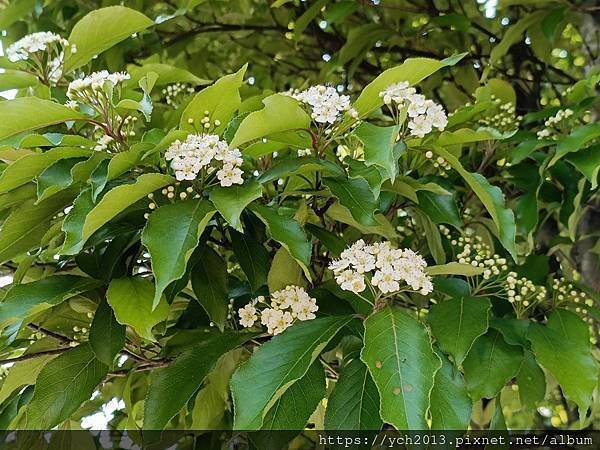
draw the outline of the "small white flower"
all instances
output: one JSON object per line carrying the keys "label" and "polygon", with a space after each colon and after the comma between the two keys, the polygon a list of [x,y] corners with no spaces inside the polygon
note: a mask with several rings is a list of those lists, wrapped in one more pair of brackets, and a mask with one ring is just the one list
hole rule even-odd
{"label": "small white flower", "polygon": [[221,186],[226,187],[232,186],[234,184],[243,184],[243,180],[241,175],[244,174],[242,170],[230,164],[225,164],[222,169],[217,172],[217,177],[219,180]]}
{"label": "small white flower", "polygon": [[237,311],[240,318],[240,324],[244,327],[248,328],[253,326],[258,318],[256,314],[256,308],[250,303],[241,308]]}

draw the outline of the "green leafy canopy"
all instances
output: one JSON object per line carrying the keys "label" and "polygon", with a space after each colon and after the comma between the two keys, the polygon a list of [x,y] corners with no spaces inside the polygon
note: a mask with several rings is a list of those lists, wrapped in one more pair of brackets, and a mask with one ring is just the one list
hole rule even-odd
{"label": "green leafy canopy", "polygon": [[[0,0],[0,7],[0,283],[0,429],[77,430],[112,414],[100,427],[123,432],[139,447],[157,446],[158,431],[195,431],[195,447],[306,448],[321,430],[382,431],[596,429],[600,424],[598,412],[600,249],[598,231],[600,153],[598,115],[597,12],[590,2],[476,2],[301,0],[260,1],[156,0],[121,2]],[[50,449],[64,445],[45,435]]]}

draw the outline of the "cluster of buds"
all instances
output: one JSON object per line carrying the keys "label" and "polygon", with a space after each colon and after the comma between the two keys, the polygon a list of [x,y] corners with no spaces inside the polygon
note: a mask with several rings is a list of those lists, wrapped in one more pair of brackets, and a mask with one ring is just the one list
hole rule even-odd
{"label": "cluster of buds", "polygon": [[502,103],[501,99],[497,98],[492,95],[491,98],[495,108],[492,110],[492,114],[488,114],[484,117],[480,118],[478,122],[481,126],[493,128],[502,132],[511,131],[518,128],[522,120],[522,116],[517,116],[515,106],[512,102]]}
{"label": "cluster of buds", "polygon": [[221,122],[218,118],[211,122],[210,113],[208,110],[204,110],[204,116],[199,120],[200,125],[197,127],[196,121],[192,118],[188,118],[188,124],[193,125],[198,133],[209,133],[215,128],[221,126]]}
{"label": "cluster of buds", "polygon": [[426,135],[432,132],[434,128],[443,131],[448,122],[447,116],[442,106],[420,94],[417,93],[415,88],[411,87],[409,81],[403,81],[391,85],[379,93],[379,95],[390,109],[393,116],[396,120],[400,120],[404,113],[408,116],[409,120],[407,126],[412,136],[422,138]]}
{"label": "cluster of buds", "polygon": [[74,341],[78,341],[80,342],[84,340],[87,340],[88,338],[89,329],[86,327],[73,326],[72,329],[73,333],[72,340]]}
{"label": "cluster of buds", "polygon": [[183,99],[186,95],[194,93],[195,89],[191,86],[187,84],[181,83],[176,83],[168,86],[166,88],[162,89],[162,93],[164,96],[166,104],[176,109],[182,103]]}
{"label": "cluster of buds", "polygon": [[315,298],[313,298],[301,287],[290,285],[283,289],[272,293],[269,301],[263,296],[259,296],[238,310],[239,319],[240,324],[246,328],[252,327],[258,322],[260,316],[260,324],[266,326],[269,334],[276,335],[280,333],[290,326],[296,321],[303,321],[315,319],[315,313],[318,309]]}
{"label": "cluster of buds", "polygon": [[[572,282],[563,277],[561,277],[553,280],[551,301],[553,307],[559,307],[568,309],[576,313],[589,324],[591,333],[591,342],[596,345],[600,331],[597,320],[591,312],[595,304],[594,299],[590,297],[587,293],[583,291]],[[575,277],[580,276],[575,271]]]}
{"label": "cluster of buds", "polygon": [[542,303],[546,299],[547,291],[544,286],[537,286],[530,280],[525,277],[520,277],[514,272],[509,272],[506,281],[506,293],[508,302],[512,305],[516,315],[520,319],[526,317],[527,313],[531,310],[538,304]]}
{"label": "cluster of buds", "polygon": [[108,73],[105,69],[91,74],[83,78],[73,80],[69,85],[67,91],[67,96],[70,101],[89,106],[95,109],[100,106],[104,106],[108,96],[108,100],[112,100],[112,96],[114,89],[119,87],[125,81],[130,79],[130,75],[125,72]]}
{"label": "cluster of buds", "polygon": [[[186,200],[189,198],[200,198],[199,194],[196,194],[194,189],[191,185],[186,187],[178,182],[175,184],[165,187],[156,193],[151,193],[147,195],[149,201],[148,208],[152,212],[162,205]],[[149,213],[145,213],[144,217],[147,219],[149,217]]]}
{"label": "cluster of buds", "polygon": [[91,110],[94,116],[98,117],[105,134],[118,141],[124,141],[127,136],[132,136],[134,121],[129,115],[122,117],[117,110],[116,105],[121,97],[123,82],[131,78],[127,72],[110,73],[104,69],[82,78],[73,80],[69,85],[66,94],[69,99],[65,106],[75,109]]}
{"label": "cluster of buds", "polygon": [[439,156],[434,159],[434,155],[432,151],[425,151],[425,157],[430,161],[434,168],[438,171],[441,176],[447,175],[447,171],[451,171],[452,167],[443,157]]}
{"label": "cluster of buds", "polygon": [[11,62],[25,62],[28,71],[34,74],[43,82],[47,84],[55,84],[63,77],[63,66],[65,55],[68,51],[72,54],[76,53],[77,48],[59,35],[51,32],[37,32],[25,36],[11,45],[6,50],[6,55]]}
{"label": "cluster of buds", "polygon": [[448,239],[453,249],[457,250],[456,259],[460,264],[468,264],[483,269],[482,278],[485,283],[490,282],[494,282],[500,277],[506,274],[508,267],[506,258],[502,257],[493,251],[483,240],[480,236],[475,234],[473,228],[466,228],[463,236],[453,237],[450,231],[447,227],[442,225],[440,228],[441,233]]}
{"label": "cluster of buds", "polygon": [[541,139],[559,139],[569,128],[568,119],[573,116],[574,112],[568,108],[567,109],[559,110],[555,115],[548,118],[544,123],[545,128],[537,132],[537,137]]}

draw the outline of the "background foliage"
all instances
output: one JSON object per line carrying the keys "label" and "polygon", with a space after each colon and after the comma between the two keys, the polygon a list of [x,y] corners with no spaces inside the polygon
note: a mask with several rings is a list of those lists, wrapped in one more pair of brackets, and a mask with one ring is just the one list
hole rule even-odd
{"label": "background foliage", "polygon": [[[77,429],[105,417],[108,427],[122,429],[293,429],[289,441],[308,424],[327,429],[378,429],[385,423],[398,428],[593,428],[598,422],[598,212],[599,126],[597,118],[598,7],[592,2],[568,1],[487,2],[435,1],[257,1],[249,0],[97,1],[24,0],[0,2],[3,48],[34,31],[55,31],[77,46],[77,53],[65,52],[62,77],[52,81],[24,64],[1,57],[0,90],[13,99],[0,102],[0,255],[4,284],[0,306],[2,381],[0,392],[2,428]],[[432,294],[405,293],[375,308],[336,285],[327,264],[360,237],[368,242],[386,240],[422,253],[435,283]],[[228,188],[193,186],[199,196],[187,195],[188,182],[177,184],[163,156],[171,143],[193,131],[207,111],[214,131],[243,153],[246,183]],[[268,295],[290,284],[304,286],[319,306],[316,319],[294,324],[276,337],[240,328],[236,311],[257,295]],[[133,117],[113,148],[98,148],[101,131],[116,131],[92,111],[64,108],[68,82],[102,69],[131,73],[117,94],[119,114]],[[397,129],[378,93],[389,85],[406,80],[451,112],[446,130],[418,139],[394,140]],[[275,93],[327,83],[349,95],[364,122],[332,137],[320,136],[296,101]],[[509,302],[508,270],[546,291],[528,305]],[[494,285],[468,263],[491,258],[502,271]],[[312,156],[296,156],[308,146]],[[470,239],[473,252],[463,250]]]}

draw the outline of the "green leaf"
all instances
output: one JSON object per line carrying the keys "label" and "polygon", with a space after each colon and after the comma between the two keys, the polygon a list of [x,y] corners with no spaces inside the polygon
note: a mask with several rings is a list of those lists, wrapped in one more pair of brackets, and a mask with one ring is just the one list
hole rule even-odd
{"label": "green leaf", "polygon": [[134,34],[154,25],[153,21],[138,11],[122,6],[111,6],[91,11],[75,24],[68,39],[69,43],[76,46],[76,52],[67,55],[64,65],[65,73],[84,65],[101,53]]}
{"label": "green leaf", "polygon": [[114,312],[116,320],[121,324],[131,326],[139,336],[149,340],[155,340],[152,331],[153,327],[167,318],[170,308],[164,296],[159,297],[159,301],[153,304],[153,300],[155,297],[155,289],[153,284],[148,280],[141,278],[120,278],[111,280],[107,292],[107,300],[109,304]]}
{"label": "green leaf", "polygon": [[343,170],[333,162],[313,157],[291,157],[279,161],[272,167],[263,173],[258,177],[258,181],[262,184],[281,178],[285,178],[293,174],[305,174],[320,171],[324,172],[330,175],[341,176],[344,174]]}
{"label": "green leaf", "polygon": [[325,428],[329,430],[378,430],[382,427],[383,423],[379,415],[380,401],[377,387],[368,371],[367,366],[359,359],[354,359],[342,369],[341,374],[328,400],[325,416]]}
{"label": "green leaf", "polygon": [[[279,450],[287,448],[287,444],[305,428],[311,415],[325,396],[326,390],[326,381],[324,369],[320,362],[315,361],[309,368],[305,375],[291,386],[276,402],[266,415],[262,428],[263,432],[252,433],[250,439],[256,447],[262,450]],[[277,430],[277,433],[272,433],[271,430]]]}
{"label": "green leaf", "polygon": [[102,300],[96,311],[90,328],[89,341],[91,347],[97,359],[109,367],[112,366],[114,358],[123,348],[125,344],[126,333],[126,327],[117,322],[113,311],[106,300]]}
{"label": "green leaf", "polygon": [[463,54],[455,55],[440,61],[428,58],[410,58],[406,60],[400,65],[387,70],[382,73],[372,82],[365,87],[353,105],[354,109],[359,113],[360,117],[364,117],[377,108],[383,105],[383,100],[378,94],[392,84],[402,81],[407,81],[412,85],[416,84],[437,71],[445,67],[454,65],[467,54]]}
{"label": "green leaf", "polygon": [[303,276],[303,271],[301,266],[291,257],[289,253],[284,247],[280,247],[276,253],[271,264],[267,279],[268,286],[271,293],[282,289],[289,285],[306,286],[306,282]]}
{"label": "green leaf", "polygon": [[581,126],[573,129],[569,136],[559,141],[554,155],[550,160],[547,167],[551,167],[560,159],[569,153],[576,152],[588,142],[597,138],[600,136],[600,124],[596,123]]}
{"label": "green leaf", "polygon": [[66,159],[62,159],[56,162],[43,171],[37,178],[37,186],[38,202],[70,186],[73,182],[73,175],[72,171],[75,166],[83,160],[82,158],[70,158]]}
{"label": "green leaf", "polygon": [[29,87],[34,86],[38,84],[38,80],[36,76],[27,72],[21,71],[20,70],[4,69],[0,74],[0,90],[2,91],[14,89],[20,89]]}
{"label": "green leaf", "polygon": [[489,330],[486,335],[481,335],[473,344],[463,363],[465,378],[471,398],[476,401],[482,398],[492,399],[496,396],[507,382],[516,376],[523,361],[523,351],[522,347],[507,344],[500,333],[495,330]]}
{"label": "green leaf", "polygon": [[417,319],[400,309],[387,306],[368,317],[364,323],[365,329],[364,345],[360,358],[366,363],[378,389],[381,401],[381,418],[399,430],[415,429],[419,430],[428,429],[426,417],[430,404],[429,400],[435,376],[441,365],[441,361],[433,351],[431,341],[426,329]]}
{"label": "green leaf", "polygon": [[127,208],[156,190],[174,182],[173,178],[166,175],[155,173],[150,173],[139,176],[133,184],[126,184],[118,186],[107,192],[101,200],[87,215],[82,228],[81,234],[82,238],[78,246],[72,251],[76,252],[80,250],[85,242],[100,228]]}
{"label": "green leaf", "polygon": [[279,215],[276,209],[254,203],[249,207],[266,226],[272,238],[281,244],[298,263],[302,268],[307,279],[311,280],[309,268],[312,248],[310,243],[300,225],[296,220]]}
{"label": "green leaf", "polygon": [[439,229],[433,222],[428,215],[418,209],[411,209],[410,214],[416,226],[417,233],[424,236],[431,254],[436,264],[444,264],[446,260],[445,251],[442,242],[441,234]]}
{"label": "green leaf", "polygon": [[0,404],[4,403],[12,394],[15,391],[23,386],[34,385],[40,372],[46,364],[58,355],[43,355],[15,363],[10,369],[0,389]]}
{"label": "green leaf", "polygon": [[302,378],[319,354],[340,329],[351,321],[353,317],[343,316],[331,316],[297,323],[258,348],[249,360],[234,373],[231,382],[231,389],[235,408],[234,429],[239,430],[260,428],[267,413],[292,384]]}
{"label": "green leaf", "polygon": [[514,132],[505,133],[503,134],[492,128],[480,128],[476,130],[473,130],[469,128],[464,128],[454,131],[446,131],[440,134],[437,140],[437,145],[445,147],[447,146],[464,144],[483,141],[496,140],[504,139],[514,134]]}
{"label": "green leaf", "polygon": [[363,178],[350,179],[334,178],[323,178],[323,184],[328,187],[334,196],[339,200],[340,204],[347,208],[350,212],[355,220],[362,225],[369,226],[373,226],[377,224],[374,216],[377,205],[371,189],[367,181]]}
{"label": "green leaf", "polygon": [[206,311],[211,321],[215,323],[222,332],[225,325],[228,310],[228,303],[229,299],[227,281],[227,266],[224,260],[213,250],[205,245],[200,253],[198,262],[194,267],[191,273],[191,279],[193,290],[198,301]]}
{"label": "green leaf", "polygon": [[86,120],[86,117],[70,108],[48,100],[43,100],[36,97],[23,97],[0,102],[0,140],[4,139],[23,132],[33,130],[68,121],[82,120]]}
{"label": "green leaf", "polygon": [[246,349],[242,347],[230,351],[220,357],[215,366],[206,377],[205,381],[195,397],[191,428],[196,430],[219,429],[223,428],[225,416],[230,411],[230,402],[229,383],[233,373],[240,363],[246,360],[249,355]]}
{"label": "green leaf", "polygon": [[311,120],[307,113],[301,108],[296,100],[288,96],[281,94],[274,94],[263,99],[264,108],[258,111],[255,111],[247,115],[242,121],[230,143],[230,147],[236,147],[254,140],[273,134],[290,130],[309,129]]}
{"label": "green leaf", "polygon": [[538,403],[544,400],[546,391],[545,375],[543,371],[537,363],[534,356],[530,351],[526,350],[524,354],[524,359],[520,370],[516,377],[516,381],[519,388],[519,397],[522,405],[532,409],[536,408]]}
{"label": "green leaf", "polygon": [[0,327],[4,328],[15,321],[24,321],[27,317],[56,305],[69,298],[84,292],[92,290],[101,285],[100,281],[89,278],[72,275],[54,275],[30,283],[15,285],[9,290],[0,304]]}
{"label": "green leaf", "polygon": [[248,234],[239,233],[233,230],[229,230],[232,242],[233,251],[236,259],[246,276],[253,292],[255,292],[266,283],[270,265],[270,261],[268,253],[262,243]]}
{"label": "green leaf", "polygon": [[369,23],[349,29],[346,42],[336,55],[336,65],[343,66],[355,58],[359,58],[372,47],[375,43],[381,39],[385,39],[388,35],[389,31],[379,23]]}
{"label": "green leaf", "polygon": [[28,14],[33,11],[36,6],[36,0],[21,0],[14,2],[8,2],[0,11],[0,26],[2,29],[6,29],[15,22],[21,19]]}
{"label": "green leaf", "polygon": [[550,314],[547,325],[532,323],[529,330],[528,338],[531,342],[533,353],[537,361],[553,375],[560,385],[565,397],[578,405],[580,417],[585,417],[586,412],[591,403],[593,394],[598,378],[598,367],[592,355],[589,341],[588,326],[574,313],[564,310],[555,310]]}
{"label": "green leaf", "polygon": [[347,243],[341,237],[334,233],[324,228],[319,227],[313,224],[307,223],[305,227],[316,239],[319,243],[323,245],[331,252],[332,256],[337,257],[340,255],[343,250],[347,247]]}
{"label": "green leaf", "polygon": [[261,430],[302,430],[305,426],[308,420],[317,407],[318,403],[325,397],[325,372],[320,362],[315,361],[308,369],[302,378],[301,378],[289,387],[270,409],[264,418]]}
{"label": "green leaf", "polygon": [[192,253],[199,243],[199,238],[215,212],[210,203],[199,199],[192,199],[185,201],[166,205],[159,208],[151,215],[142,233],[142,243],[147,248],[152,260],[152,270],[155,278],[156,288],[153,304],[155,307],[162,294],[169,284],[184,275],[188,261]]}
{"label": "green leaf", "polygon": [[[353,179],[366,180],[374,199],[379,199],[382,186],[385,183],[386,175],[385,171],[379,167],[374,165],[368,166],[365,162],[356,160],[349,158],[345,158],[344,161],[348,166],[348,178]],[[345,178],[344,174],[341,178]]]}
{"label": "green leaf", "polygon": [[152,375],[147,397],[145,401],[144,430],[163,430],[170,419],[176,415],[187,403],[195,392],[199,389],[207,375],[215,365],[221,356],[252,338],[255,333],[238,333],[228,332],[209,335],[199,343],[180,355],[168,367],[155,370]]}
{"label": "green leaf", "polygon": [[33,396],[25,411],[27,429],[49,430],[67,419],[78,409],[81,404],[90,398],[97,385],[103,380],[108,371],[108,367],[100,362],[95,356],[89,344],[82,344],[67,351],[51,361],[42,369],[37,379]]}
{"label": "green leaf", "polygon": [[487,298],[479,298],[459,297],[433,305],[426,318],[439,347],[445,352],[452,356],[457,366],[461,364],[476,339],[487,331],[491,304]]}
{"label": "green leaf", "polygon": [[467,430],[470,423],[470,419],[472,410],[472,402],[469,397],[465,382],[460,372],[443,354],[438,353],[438,357],[442,360],[442,368],[436,373],[434,385],[431,395],[431,430]]}
{"label": "green leaf", "polygon": [[418,200],[419,206],[430,218],[435,224],[449,224],[457,228],[462,228],[462,223],[454,197],[451,195],[440,195],[424,190],[420,190],[416,192]]}
{"label": "green leaf", "polygon": [[505,206],[505,202],[504,197],[500,188],[491,185],[481,174],[467,172],[457,158],[442,148],[436,146],[435,150],[438,155],[443,157],[463,178],[481,201],[490,215],[497,229],[499,239],[503,246],[516,261],[516,253],[515,240],[516,228],[513,211]]}
{"label": "green leaf", "polygon": [[490,327],[499,331],[507,343],[513,345],[518,345],[523,347],[527,347],[527,336],[530,323],[529,319],[519,319],[512,317],[504,317],[500,318],[492,317],[490,321]]}
{"label": "green leaf", "polygon": [[75,254],[82,248],[83,227],[88,213],[95,207],[90,188],[82,191],[74,201],[73,206],[65,218],[61,227],[62,230],[65,234],[65,239],[59,253],[64,255]]}
{"label": "green leaf", "polygon": [[126,81],[126,86],[132,87],[136,87],[141,79],[145,77],[148,73],[153,72],[157,74],[156,86],[161,86],[176,83],[182,83],[194,85],[199,85],[210,84],[209,80],[202,79],[190,72],[184,69],[166,64],[158,63],[151,63],[141,66],[129,65],[127,70],[131,77],[131,79]]}
{"label": "green leaf", "polygon": [[130,150],[112,155],[110,159],[102,161],[94,170],[90,176],[90,183],[92,187],[93,197],[94,202],[106,186],[107,182],[116,178],[130,169],[138,163],[144,153],[150,149],[148,143],[139,143],[131,146]]}
{"label": "green leaf", "polygon": [[364,234],[374,234],[382,236],[389,240],[396,239],[397,235],[395,228],[382,214],[375,214],[376,226],[364,226],[357,222],[352,216],[349,210],[340,204],[334,204],[327,210],[326,215],[332,219],[351,226],[355,228]]}
{"label": "green leaf", "polygon": [[473,276],[482,274],[484,270],[483,268],[473,266],[470,264],[464,264],[456,262],[452,262],[440,265],[430,266],[425,269],[427,273],[431,276],[444,275],[452,275]]}
{"label": "green leaf", "polygon": [[363,121],[356,129],[354,134],[363,144],[365,163],[369,166],[374,165],[386,171],[393,184],[399,171],[398,164],[398,160],[405,147],[403,144],[397,144],[396,140],[399,130],[399,126],[385,127],[379,127]]}
{"label": "green leaf", "polygon": [[298,17],[294,25],[294,39],[298,40],[304,31],[308,26],[318,15],[326,4],[328,0],[316,0],[312,5],[303,12],[303,14]]}
{"label": "green leaf", "polygon": [[47,232],[55,215],[63,210],[72,199],[74,194],[66,190],[65,192],[51,197],[36,205],[33,200],[27,200],[13,210],[4,222],[0,230],[0,262],[5,262],[13,258],[41,245],[40,243],[42,239]]}
{"label": "green leaf", "polygon": [[262,197],[262,188],[260,184],[253,180],[248,180],[242,185],[235,185],[228,187],[217,186],[210,191],[209,198],[223,217],[232,227],[241,232],[243,231],[240,219],[240,215],[244,209],[253,201]]}
{"label": "green leaf", "polygon": [[490,54],[490,61],[492,65],[496,65],[514,44],[520,41],[524,32],[534,23],[542,19],[546,13],[545,9],[534,13],[525,15],[525,16],[513,25],[510,26],[506,31],[500,42],[493,47]]}
{"label": "green leaf", "polygon": [[[90,156],[93,153],[89,150],[73,147],[59,147],[40,153],[30,154],[18,159],[6,168],[0,176],[0,193],[8,192],[16,188],[32,181],[41,174],[48,168],[57,162],[66,159],[78,158]],[[4,102],[0,102],[0,109],[2,104]]]}
{"label": "green leaf", "polygon": [[567,161],[577,168],[590,182],[592,189],[596,189],[598,185],[598,176],[600,169],[600,145],[594,145],[585,149],[581,150],[567,158]]}
{"label": "green leaf", "polygon": [[[181,130],[196,131],[203,125],[199,122],[207,116],[213,125],[216,120],[220,120],[220,125],[216,126],[212,132],[219,135],[225,128],[227,124],[241,104],[241,98],[239,92],[247,66],[245,64],[239,71],[234,74],[227,75],[219,79],[215,83],[196,94],[192,100],[183,111],[180,122],[180,126]],[[189,123],[190,118],[194,123]],[[205,111],[209,113],[205,117]]]}
{"label": "green leaf", "polygon": [[128,207],[160,188],[174,182],[173,178],[167,175],[163,175],[158,173],[148,173],[137,177],[134,184],[125,184],[110,190],[90,212],[87,216],[83,225],[82,236],[82,244],[103,225],[107,223]]}

